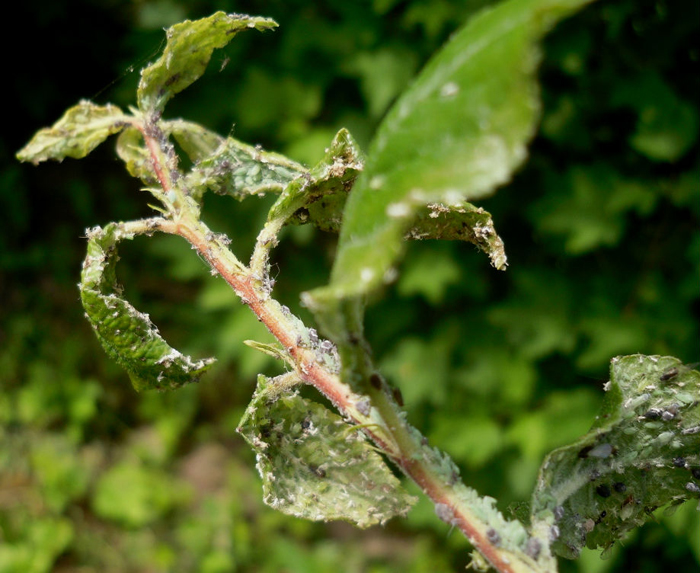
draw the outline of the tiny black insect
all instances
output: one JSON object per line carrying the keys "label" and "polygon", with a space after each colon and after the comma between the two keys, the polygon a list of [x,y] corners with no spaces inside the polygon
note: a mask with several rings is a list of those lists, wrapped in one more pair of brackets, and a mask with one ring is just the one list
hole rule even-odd
{"label": "tiny black insect", "polygon": [[617,482],[613,484],[613,488],[616,492],[620,493],[624,493],[627,489],[625,484],[621,482]]}
{"label": "tiny black insect", "polygon": [[604,498],[610,497],[611,493],[610,487],[608,485],[604,484],[600,484],[600,485],[596,487],[596,493],[600,496]]}
{"label": "tiny black insect", "polygon": [[373,373],[370,377],[370,383],[376,390],[380,389],[382,384],[382,380],[380,376],[376,373]]}
{"label": "tiny black insect", "polygon": [[673,378],[678,375],[679,371],[680,370],[676,367],[666,370],[659,378],[660,381],[667,381]]}

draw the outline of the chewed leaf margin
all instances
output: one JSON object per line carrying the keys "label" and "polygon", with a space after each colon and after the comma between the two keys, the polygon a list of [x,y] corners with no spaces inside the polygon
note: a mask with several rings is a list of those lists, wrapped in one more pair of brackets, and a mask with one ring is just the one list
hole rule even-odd
{"label": "chewed leaf margin", "polygon": [[213,364],[214,358],[194,360],[173,348],[161,337],[157,328],[146,314],[140,312],[121,296],[122,290],[116,279],[117,245],[121,240],[134,238],[134,234],[126,229],[124,223],[111,223],[103,228],[98,227],[88,230],[88,248],[82,271],[80,287],[81,300],[88,319],[98,339],[106,352],[126,370],[136,391],[152,389],[162,390],[178,388],[188,383],[197,382],[202,374]]}
{"label": "chewed leaf margin", "polygon": [[692,499],[700,501],[700,372],[684,366],[676,357],[632,355],[613,359],[607,393],[597,420],[590,432],[573,444],[557,449],[548,456],[542,466],[532,504],[532,526],[548,522],[554,540],[553,551],[567,558],[576,558],[584,547],[607,549],[628,532],[651,519],[653,511],[668,504],[673,507]]}

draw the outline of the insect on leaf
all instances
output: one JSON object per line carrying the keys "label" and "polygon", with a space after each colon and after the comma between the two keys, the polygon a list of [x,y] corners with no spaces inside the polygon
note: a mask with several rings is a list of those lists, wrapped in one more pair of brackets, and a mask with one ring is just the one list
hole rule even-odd
{"label": "insect on leaf", "polygon": [[265,503],[285,513],[312,520],[346,520],[364,528],[387,520],[398,515],[405,515],[415,501],[413,497],[404,492],[396,478],[360,432],[355,431],[337,415],[321,405],[303,398],[296,392],[289,392],[286,383],[282,389],[276,388],[275,379],[269,379],[261,375],[258,379],[258,388],[239,426],[238,430],[253,448],[256,453],[258,470],[262,478]]}
{"label": "insect on leaf", "polygon": [[238,32],[248,29],[267,30],[278,26],[272,19],[239,15],[229,15],[223,12],[218,12],[209,17],[194,21],[185,21],[173,26],[167,30],[167,44],[161,57],[154,63],[142,70],[137,96],[139,109],[151,113],[162,112],[165,105],[174,95],[185,89],[201,77],[207,66],[214,50],[225,47]]}
{"label": "insect on leaf", "polygon": [[330,284],[311,294],[318,308],[328,305],[333,299],[363,296],[394,277],[392,269],[403,252],[403,238],[419,210],[432,203],[442,203],[448,208],[464,206],[464,202],[486,197],[507,181],[526,158],[526,146],[534,134],[540,108],[536,71],[541,55],[540,40],[556,22],[586,4],[588,0],[511,0],[482,11],[453,36],[446,46],[430,61],[411,86],[396,102],[378,129],[368,151],[365,168],[348,199]]}
{"label": "insect on leaf", "polygon": [[691,499],[700,500],[700,372],[685,367],[674,357],[632,355],[613,359],[609,387],[598,418],[590,432],[573,444],[556,450],[547,457],[541,469],[532,504],[533,523],[550,521],[555,530],[553,550],[564,557],[575,558],[583,548],[607,548],[628,532],[649,520],[654,510],[667,504],[677,505]]}
{"label": "insect on leaf", "polygon": [[119,223],[111,223],[103,228],[98,227],[88,231],[88,253],[83,265],[80,288],[81,298],[88,319],[105,351],[126,369],[136,390],[157,389],[174,389],[195,381],[215,362],[211,358],[196,361],[169,346],[147,315],[139,312],[121,296],[121,289],[116,280],[115,268],[117,260],[116,246],[119,241],[133,238],[133,234],[127,233]]}

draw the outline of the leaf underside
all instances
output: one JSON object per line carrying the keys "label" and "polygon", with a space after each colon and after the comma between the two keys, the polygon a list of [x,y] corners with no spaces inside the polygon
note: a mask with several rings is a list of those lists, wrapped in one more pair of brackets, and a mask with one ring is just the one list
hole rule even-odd
{"label": "leaf underside", "polygon": [[239,426],[238,430],[256,452],[257,466],[263,481],[264,503],[285,513],[310,520],[347,520],[362,528],[382,523],[397,515],[405,515],[415,500],[403,491],[399,482],[380,457],[366,441],[363,435],[325,407],[301,397],[295,392],[290,393],[276,389],[275,380],[260,376],[258,380],[258,388]]}
{"label": "leaf underside", "polygon": [[139,312],[121,296],[121,288],[116,281],[115,267],[118,259],[115,247],[120,240],[134,238],[131,234],[125,232],[119,223],[111,223],[103,228],[96,227],[88,232],[89,239],[87,256],[84,262],[80,287],[81,299],[88,319],[105,351],[122,366],[126,369],[136,390],[159,389],[175,389],[185,384],[198,381],[199,377],[213,364],[214,359],[194,360],[169,346],[147,315]]}
{"label": "leaf underside", "polygon": [[553,547],[554,551],[567,558],[577,558],[582,548],[608,548],[628,532],[649,520],[653,511],[670,503],[672,508],[690,499],[700,500],[700,372],[683,366],[679,360],[671,357],[633,355],[613,359],[609,387],[599,416],[591,431],[575,443],[551,452],[542,466],[532,505],[532,521],[550,520],[558,530],[558,538]]}

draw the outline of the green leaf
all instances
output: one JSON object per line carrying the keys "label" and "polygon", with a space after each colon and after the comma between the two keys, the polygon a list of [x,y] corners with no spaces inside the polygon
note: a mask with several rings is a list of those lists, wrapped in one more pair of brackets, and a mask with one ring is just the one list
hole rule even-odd
{"label": "green leaf", "polygon": [[542,466],[533,499],[532,514],[534,523],[551,523],[553,537],[557,538],[552,550],[566,557],[576,558],[583,547],[608,548],[628,532],[649,520],[654,510],[667,504],[677,505],[691,499],[700,499],[700,372],[686,367],[675,357],[632,355],[613,359],[607,394],[596,422],[590,432],[573,444],[556,450],[549,455]]}
{"label": "green leaf", "polygon": [[[280,192],[292,181],[300,175],[307,172],[306,168],[280,154],[265,151],[260,148],[249,145],[229,137],[221,142],[215,152],[197,163],[187,177],[187,183],[190,189],[196,190],[199,195],[207,188],[216,193],[223,195],[229,195],[241,201],[248,196],[262,194],[268,192]],[[183,139],[182,133],[174,133],[179,142]],[[188,135],[191,140],[193,133],[190,129]]]}
{"label": "green leaf", "polygon": [[97,481],[92,501],[92,508],[98,516],[121,523],[128,527],[137,528],[148,526],[176,505],[187,492],[167,474],[158,468],[151,468],[140,462],[122,461],[109,468]]}
{"label": "green leaf", "polygon": [[175,25],[167,30],[167,43],[162,56],[154,63],[142,70],[137,96],[139,109],[151,113],[161,112],[169,99],[195,82],[204,72],[214,50],[226,46],[238,32],[251,28],[265,30],[277,27],[276,23],[270,19],[218,12],[209,17],[194,21],[185,21]]}
{"label": "green leaf", "polygon": [[338,250],[329,287],[312,293],[318,304],[333,298],[360,296],[393,277],[392,267],[403,251],[402,238],[414,219],[417,210],[435,202],[458,208],[464,207],[463,201],[486,197],[507,180],[526,158],[526,145],[533,135],[540,108],[535,74],[540,58],[539,40],[560,19],[584,5],[588,0],[512,0],[482,12],[466,24],[428,64],[413,84],[398,100],[380,126],[369,150],[365,168],[347,202]]}
{"label": "green leaf", "polygon": [[194,360],[169,346],[159,333],[146,314],[141,313],[121,297],[121,287],[117,284],[115,270],[117,259],[116,246],[119,241],[133,238],[133,234],[126,231],[122,223],[111,223],[103,228],[97,227],[88,231],[88,253],[83,265],[80,288],[82,302],[89,320],[100,342],[108,354],[126,369],[136,390],[153,389],[174,389],[191,382],[196,382],[213,363],[214,359]]}
{"label": "green leaf", "polygon": [[365,440],[363,435],[323,406],[304,399],[295,392],[289,394],[287,383],[281,389],[276,386],[276,382],[261,375],[258,379],[258,388],[239,426],[238,430],[256,452],[258,469],[262,478],[265,503],[285,513],[312,520],[348,520],[364,528],[406,513],[415,500],[403,491],[398,480],[383,462],[381,458]]}
{"label": "green leaf", "polygon": [[153,168],[153,164],[151,156],[144,143],[142,135],[136,128],[128,127],[122,131],[117,140],[116,150],[118,156],[125,164],[126,168],[130,175],[138,178],[148,186],[152,186],[157,185],[158,181],[157,176]]}
{"label": "green leaf", "polygon": [[336,135],[322,160],[302,178],[297,178],[288,185],[270,211],[269,220],[283,219],[285,221],[294,215],[296,221],[302,223],[310,221],[322,228],[340,227],[340,212],[336,209],[345,199],[362,168],[362,163],[359,148],[347,129],[341,129]]}
{"label": "green leaf", "polygon": [[496,232],[493,223],[491,214],[481,208],[465,202],[460,206],[450,206],[440,203],[432,203],[423,208],[417,210],[414,223],[407,232],[405,238],[414,239],[460,240],[472,243],[488,256],[493,267],[499,270],[505,270],[507,263],[507,258],[503,241]]}
{"label": "green leaf", "polygon": [[179,119],[163,122],[163,129],[166,133],[171,134],[193,162],[204,160],[214,154],[220,146],[224,143],[225,139],[219,135],[203,127],[198,124]]}
{"label": "green leaf", "polygon": [[27,145],[17,153],[17,158],[24,162],[30,161],[35,164],[51,159],[62,161],[65,157],[78,158],[83,158],[112,134],[119,133],[130,120],[119,108],[113,105],[100,106],[84,100],[77,105],[68,109],[61,119],[51,127],[42,129],[36,133]]}

